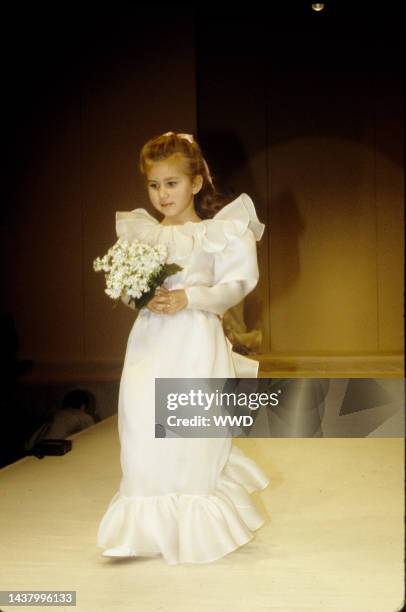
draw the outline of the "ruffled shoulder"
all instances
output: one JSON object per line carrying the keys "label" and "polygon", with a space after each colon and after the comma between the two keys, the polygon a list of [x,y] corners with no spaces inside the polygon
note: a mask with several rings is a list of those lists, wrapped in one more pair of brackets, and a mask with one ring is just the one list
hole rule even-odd
{"label": "ruffled shoulder", "polygon": [[118,237],[126,239],[131,242],[135,239],[149,244],[166,243],[170,251],[175,252],[180,257],[187,257],[194,248],[200,245],[206,252],[213,253],[222,251],[230,241],[236,240],[245,234],[247,230],[251,230],[256,240],[260,241],[266,225],[259,221],[253,201],[248,194],[242,193],[237,198],[223,207],[213,218],[195,222],[189,221],[182,225],[162,225],[146,210],[142,208],[137,208],[131,211],[116,211],[116,232]]}
{"label": "ruffled shoulder", "polygon": [[126,239],[130,242],[137,240],[144,242],[151,243],[151,233],[158,230],[159,222],[147,212],[149,211],[142,208],[137,208],[130,211],[116,211],[115,215],[116,227],[116,233],[118,238]]}
{"label": "ruffled shoulder", "polygon": [[241,236],[249,228],[254,235],[257,242],[261,239],[266,225],[259,221],[254,204],[250,196],[245,193],[243,193],[234,200],[222,208],[212,219],[208,220],[212,222],[230,233],[233,229],[236,235]]}

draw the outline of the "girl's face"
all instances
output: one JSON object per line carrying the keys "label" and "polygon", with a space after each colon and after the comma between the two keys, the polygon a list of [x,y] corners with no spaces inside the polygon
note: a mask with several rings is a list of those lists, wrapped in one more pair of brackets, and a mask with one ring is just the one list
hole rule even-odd
{"label": "girl's face", "polygon": [[170,222],[170,224],[182,224],[188,221],[198,221],[199,219],[194,207],[194,196],[201,188],[203,181],[202,175],[195,176],[193,180],[184,172],[180,163],[174,159],[168,158],[167,160],[156,162],[150,164],[146,173],[148,194],[151,202],[155,209],[162,213]]}

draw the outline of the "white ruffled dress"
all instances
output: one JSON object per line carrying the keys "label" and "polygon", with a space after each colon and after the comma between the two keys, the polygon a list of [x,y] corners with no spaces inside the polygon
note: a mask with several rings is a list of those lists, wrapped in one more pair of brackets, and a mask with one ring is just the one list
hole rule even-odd
{"label": "white ruffled dress", "polygon": [[257,464],[232,443],[232,438],[155,438],[155,377],[184,378],[242,378],[257,377],[259,362],[234,352],[222,328],[221,317],[226,310],[240,302],[256,285],[259,277],[256,244],[261,239],[265,226],[258,219],[252,199],[243,193],[210,219],[178,225],[162,225],[143,208],[116,213],[116,236],[152,244],[165,243],[168,248],[168,261],[177,263],[184,269],[166,279],[164,285],[169,289],[185,288],[188,299],[188,306],[174,314],[156,314],[146,308],[140,310],[129,335],[119,390],[118,413],[122,476],[119,488],[111,500],[99,525],[97,542],[106,557],[162,555],[168,564],[212,562],[248,542],[265,522],[248,494],[267,487],[270,481]]}

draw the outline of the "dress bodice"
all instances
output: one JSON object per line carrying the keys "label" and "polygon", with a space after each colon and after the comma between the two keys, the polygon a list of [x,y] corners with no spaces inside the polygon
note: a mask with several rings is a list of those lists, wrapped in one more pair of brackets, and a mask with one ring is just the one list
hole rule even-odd
{"label": "dress bodice", "polygon": [[168,250],[168,262],[174,262],[181,266],[183,270],[168,278],[164,284],[169,288],[176,288],[185,286],[202,285],[210,286],[228,280],[243,280],[253,274],[257,277],[255,269],[257,265],[255,242],[260,240],[266,226],[259,221],[253,201],[246,193],[242,193],[235,199],[226,205],[210,219],[206,219],[199,222],[188,221],[182,225],[163,225],[158,221],[144,208],[136,208],[130,211],[116,211],[116,235],[131,242],[135,240],[152,245],[165,244]]}

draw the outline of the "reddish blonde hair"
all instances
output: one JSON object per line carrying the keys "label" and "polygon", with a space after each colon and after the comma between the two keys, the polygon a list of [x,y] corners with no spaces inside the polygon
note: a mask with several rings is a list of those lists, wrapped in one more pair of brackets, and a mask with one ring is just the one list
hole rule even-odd
{"label": "reddish blonde hair", "polygon": [[154,137],[146,142],[141,149],[139,160],[139,168],[141,173],[145,179],[150,165],[155,162],[165,160],[173,156],[182,164],[184,171],[191,179],[200,174],[203,178],[203,183],[201,189],[194,197],[195,207],[196,211],[200,218],[205,219],[210,218],[223,207],[226,202],[225,196],[216,189],[215,185],[206,161],[203,156],[201,149],[199,145],[192,135],[172,132],[168,132]]}

